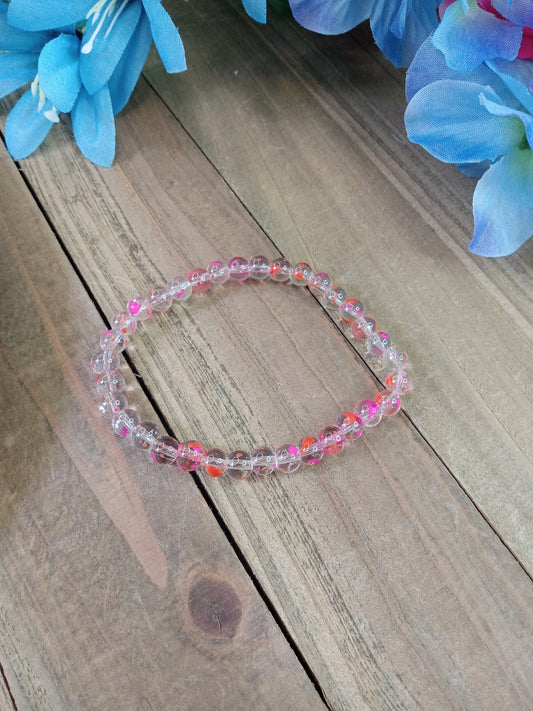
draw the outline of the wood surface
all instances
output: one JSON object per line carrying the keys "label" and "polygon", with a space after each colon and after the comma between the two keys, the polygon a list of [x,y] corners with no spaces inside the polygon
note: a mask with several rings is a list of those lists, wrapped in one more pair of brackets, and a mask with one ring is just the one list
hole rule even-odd
{"label": "wood surface", "polygon": [[[131,101],[117,120],[118,152],[113,169],[97,169],[79,154],[66,121],[54,128],[40,150],[17,167],[2,150],[0,180],[2,254],[0,395],[2,399],[0,479],[0,702],[8,709],[129,709],[185,710],[267,709],[527,711],[533,707],[533,389],[533,241],[507,259],[487,260],[468,253],[473,182],[406,142],[402,125],[404,77],[375,50],[365,27],[339,38],[318,37],[273,14],[265,28],[253,24],[236,1],[167,4],[186,45],[189,72],[169,78],[153,54]],[[113,436],[96,410],[89,362],[105,323],[130,297],[215,258],[257,254],[303,259],[326,270],[353,294],[411,356],[416,386],[402,413],[315,469],[244,482],[205,479],[159,467]],[[131,340],[128,396],[143,416],[162,417],[168,432],[228,450],[264,443],[278,445],[319,429],[380,385],[362,355],[309,293],[269,283],[217,288],[152,321]]]}

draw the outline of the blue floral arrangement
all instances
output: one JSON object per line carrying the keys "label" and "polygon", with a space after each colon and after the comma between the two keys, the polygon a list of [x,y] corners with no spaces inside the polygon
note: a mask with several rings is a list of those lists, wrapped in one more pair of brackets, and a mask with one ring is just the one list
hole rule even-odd
{"label": "blue floral arrangement", "polygon": [[[533,234],[533,0],[443,0],[353,0],[268,0],[277,9],[284,6],[304,28],[323,34],[341,34],[368,20],[377,45],[395,66],[408,67],[406,79],[407,107],[405,121],[408,137],[442,161],[454,163],[466,174],[478,178],[473,201],[475,228],[470,250],[484,256],[508,256]],[[153,41],[167,72],[180,72],[186,69],[185,51],[178,30],[158,0],[0,0],[0,98],[29,85],[7,116],[5,134],[7,148],[16,161],[26,157],[39,146],[62,113],[70,114],[75,141],[84,155],[98,165],[111,166],[115,154],[115,116],[124,108],[137,82]],[[266,0],[241,0],[245,11],[260,24],[268,21]]]}

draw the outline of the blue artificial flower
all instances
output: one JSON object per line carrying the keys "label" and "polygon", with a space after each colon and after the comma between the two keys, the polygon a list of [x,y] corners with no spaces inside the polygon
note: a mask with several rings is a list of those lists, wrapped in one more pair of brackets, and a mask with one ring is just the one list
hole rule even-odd
{"label": "blue artificial flower", "polygon": [[[304,27],[322,34],[338,34],[346,32],[369,18],[374,39],[381,50],[396,66],[407,66],[418,48],[428,35],[437,25],[437,13],[438,0],[288,0],[295,19]],[[266,22],[266,12],[267,0],[242,0],[245,9],[249,15],[259,22]]]}
{"label": "blue artificial flower", "polygon": [[408,71],[406,88],[409,101],[405,116],[408,139],[423,146],[440,160],[470,167],[482,174],[474,193],[473,204],[475,228],[470,250],[484,256],[506,256],[518,249],[533,233],[533,95],[530,90],[533,85],[533,62],[526,60],[509,61],[499,58],[479,65],[472,71],[456,71],[449,66],[443,53],[435,47],[431,36],[421,47]]}

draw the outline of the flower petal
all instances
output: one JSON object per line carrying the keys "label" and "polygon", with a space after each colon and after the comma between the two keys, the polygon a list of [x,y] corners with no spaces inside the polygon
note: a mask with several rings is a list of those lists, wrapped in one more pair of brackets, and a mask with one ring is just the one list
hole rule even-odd
{"label": "flower petal", "polygon": [[81,85],[81,81],[79,69],[79,61],[80,39],[75,35],[62,34],[46,44],[40,55],[38,65],[39,82],[43,91],[52,104],[61,112],[70,112],[78,95]]}
{"label": "flower petal", "polygon": [[152,35],[149,20],[145,13],[141,13],[138,25],[108,84],[112,102],[113,111],[115,115],[123,109],[130,97],[142,70],[152,43]]}
{"label": "flower petal", "polygon": [[19,29],[33,31],[62,28],[84,20],[90,8],[94,4],[94,0],[56,0],[11,0],[8,9],[8,20],[10,25]]}
{"label": "flower petal", "polygon": [[476,163],[487,159],[492,161],[519,145],[524,137],[523,124],[514,116],[497,116],[490,113],[480,102],[480,94],[484,94],[485,99],[498,104],[503,104],[500,98],[491,87],[472,83],[449,80],[441,80],[432,83],[418,91],[408,104],[405,115],[405,123],[409,139],[424,146],[428,151],[441,160],[454,163]]}
{"label": "flower petal", "polygon": [[437,0],[394,0],[376,0],[370,18],[371,27],[375,41],[383,53],[397,66],[407,66],[413,58],[419,47],[437,26]]}
{"label": "flower petal", "polygon": [[0,53],[0,98],[2,98],[29,82],[33,80],[37,72],[38,53],[29,53],[9,52],[7,53]]}
{"label": "flower petal", "polygon": [[143,0],[143,4],[150,23],[153,37],[160,57],[167,72],[173,73],[185,71],[187,68],[183,44],[177,28],[168,14],[158,0]]}
{"label": "flower petal", "polygon": [[520,26],[533,27],[533,6],[530,0],[492,0],[492,4],[493,8],[510,21]]}
{"label": "flower petal", "polygon": [[296,20],[305,28],[323,34],[338,34],[346,32],[370,17],[375,0],[360,0],[356,2],[344,0],[289,0],[290,7]]}
{"label": "flower petal", "polygon": [[105,167],[112,166],[115,150],[115,124],[110,95],[106,85],[94,95],[90,95],[82,86],[77,100],[71,112],[74,136],[82,153],[91,161]]}
{"label": "flower petal", "polygon": [[533,117],[529,114],[507,106],[502,103],[501,100],[495,101],[489,98],[482,92],[480,96],[480,101],[485,108],[494,116],[509,117],[514,117],[518,119],[523,123],[527,139],[531,147],[533,147]]}
{"label": "flower petal", "polygon": [[48,101],[48,107],[45,103],[44,110],[38,111],[38,100],[29,90],[18,101],[7,116],[5,127],[5,137],[7,149],[15,160],[23,159],[32,153],[43,141],[53,124],[45,115],[45,110],[52,107]]}
{"label": "flower petal", "polygon": [[511,62],[499,59],[495,59],[486,63],[497,75],[524,107],[533,115],[533,94],[530,88],[533,77],[533,61],[516,60]]}
{"label": "flower petal", "polygon": [[9,6],[0,1],[0,51],[39,52],[44,45],[48,40],[53,38],[54,34],[47,32],[29,32],[15,28],[8,23],[7,15]]}
{"label": "flower petal", "polygon": [[92,95],[100,90],[109,80],[113,72],[116,68],[138,24],[143,4],[138,0],[132,3],[127,0],[119,0],[115,5],[110,3],[101,9],[100,13],[93,15],[88,19],[81,48],[80,63],[80,73],[82,81],[87,91]]}
{"label": "flower petal", "polygon": [[242,3],[245,10],[255,21],[265,24],[267,20],[267,0],[242,0]]}
{"label": "flower petal", "polygon": [[533,233],[533,151],[527,149],[521,150],[517,149],[504,156],[485,173],[476,186],[473,203],[475,226],[474,236],[469,249],[476,254],[491,257],[507,256],[517,250]]}

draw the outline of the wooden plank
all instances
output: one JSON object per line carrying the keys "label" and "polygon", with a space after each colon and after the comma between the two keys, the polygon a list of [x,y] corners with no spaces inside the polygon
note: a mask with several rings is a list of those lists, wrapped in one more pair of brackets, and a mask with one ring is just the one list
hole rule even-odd
{"label": "wooden plank", "polygon": [[[249,709],[250,688],[254,690],[254,708],[278,710],[289,696],[300,709],[324,709],[324,705],[235,555],[192,479],[152,464],[132,450],[122,450],[95,408],[89,362],[97,333],[105,328],[84,288],[69,263],[4,149],[0,156],[0,232],[2,236],[0,400],[2,404],[0,464],[0,615],[1,663],[18,711],[109,709],[212,709],[214,698],[219,709]],[[147,416],[154,414],[140,391],[134,396]],[[10,709],[6,688],[0,685],[0,707]]]}
{"label": "wooden plank", "polygon": [[[204,484],[254,572],[293,636],[334,709],[527,709],[532,705],[533,595],[531,580],[453,478],[461,472],[447,470],[407,418],[401,417],[369,434],[357,447],[313,471],[243,483],[221,480]],[[333,145],[336,166],[366,197],[356,211],[330,167],[327,201],[308,179],[309,204],[289,203],[282,215],[331,225],[341,218],[360,221],[355,248],[345,232],[333,233],[329,245],[319,239],[319,226],[301,243],[294,225],[285,245],[278,232],[263,234],[208,162],[145,84],[141,84],[128,110],[119,120],[120,156],[114,169],[104,171],[85,164],[60,126],[42,150],[22,167],[99,304],[110,314],[136,291],[143,292],[170,274],[219,256],[275,251],[269,236],[292,257],[310,255],[364,299],[372,314],[393,326],[391,334],[416,356],[420,392],[446,393],[446,382],[423,373],[438,346],[429,324],[431,287],[426,255],[412,257],[422,267],[416,288],[404,278],[376,283],[364,275],[368,266],[383,279],[403,265],[409,275],[415,268],[408,257],[410,229],[420,238],[423,220],[397,189],[355,148],[339,128],[330,133],[319,111],[308,120],[316,127],[304,153],[299,131],[288,121],[278,136],[265,134],[264,150],[279,154],[278,172],[273,179],[261,172],[267,188],[274,184],[283,200],[290,187],[279,165],[290,173],[292,155],[297,176],[318,178],[319,155]],[[231,448],[266,441],[275,444],[315,431],[375,385],[372,376],[308,294],[265,283],[247,287],[245,299],[237,286],[216,290],[157,320],[135,338],[134,362],[177,435]],[[206,5],[205,14],[237,49],[245,42],[242,24],[217,22],[225,11]],[[227,83],[221,88],[206,70],[202,90],[212,95],[211,115],[200,115],[216,129],[225,116],[213,95],[230,91]],[[398,244],[393,260],[379,261],[392,234],[369,239],[396,211]],[[414,395],[407,410],[417,426],[426,410]],[[296,81],[284,87],[284,112],[291,92],[296,103],[304,101]],[[446,268],[454,280],[464,279],[464,266],[451,258]],[[264,91],[255,121],[280,95]],[[356,263],[362,270],[359,290],[348,267]],[[239,96],[240,108],[256,96],[249,87]],[[392,204],[373,205],[374,195],[386,194]],[[440,319],[447,319],[452,306],[445,301]],[[151,489],[154,503],[163,495],[154,483]],[[301,152],[300,158],[286,151],[293,143]],[[318,207],[334,199],[322,217]],[[263,63],[274,61],[264,48]],[[162,507],[160,518],[175,517]],[[199,43],[203,25],[196,19]],[[340,249],[346,264],[334,257]]]}

